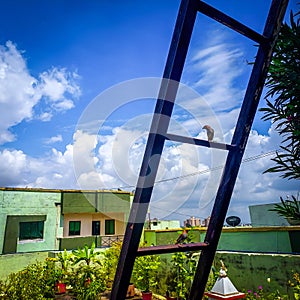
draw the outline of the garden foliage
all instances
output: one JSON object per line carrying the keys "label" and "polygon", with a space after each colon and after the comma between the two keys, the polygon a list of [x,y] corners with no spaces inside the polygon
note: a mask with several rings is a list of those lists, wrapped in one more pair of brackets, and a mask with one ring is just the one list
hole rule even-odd
{"label": "garden foliage", "polygon": [[300,179],[300,66],[300,25],[299,12],[294,15],[291,11],[290,20],[290,25],[285,23],[282,27],[276,44],[274,50],[273,56],[269,70],[266,85],[268,89],[266,96],[267,106],[261,109],[264,113],[263,120],[270,120],[275,124],[275,129],[283,139],[280,148],[282,150],[277,152],[275,157],[271,160],[276,164],[264,172],[280,172],[283,178],[296,179]]}

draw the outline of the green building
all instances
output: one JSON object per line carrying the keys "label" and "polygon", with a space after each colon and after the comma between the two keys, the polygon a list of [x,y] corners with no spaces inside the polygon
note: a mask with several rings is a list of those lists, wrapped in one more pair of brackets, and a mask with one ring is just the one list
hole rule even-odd
{"label": "green building", "polygon": [[102,191],[57,190],[28,188],[0,188],[0,250],[2,254],[38,251],[47,251],[67,249],[73,249],[86,244],[90,244],[94,241],[99,246],[109,246],[113,241],[123,239],[125,228],[125,223],[128,217],[131,196],[129,192],[119,191]]}
{"label": "green building", "polygon": [[61,211],[63,219],[62,225],[63,227],[63,236],[58,239],[60,240],[59,247],[60,250],[67,249],[73,249],[86,244],[90,245],[93,241],[99,247],[110,246],[112,242],[123,240],[125,230],[129,212],[131,195],[129,192],[119,191],[69,191],[62,191],[62,207]]}
{"label": "green building", "polygon": [[0,215],[0,248],[3,254],[20,252],[41,251],[53,249],[58,249],[58,243],[57,236],[61,235],[62,230],[60,223],[60,213],[61,195],[60,191],[56,190],[28,189],[14,188],[0,188],[0,204],[1,208]]}

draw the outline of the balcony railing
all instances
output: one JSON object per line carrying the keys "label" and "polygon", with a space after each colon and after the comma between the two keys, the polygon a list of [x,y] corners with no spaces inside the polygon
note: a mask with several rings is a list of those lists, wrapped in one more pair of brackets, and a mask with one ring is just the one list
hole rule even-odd
{"label": "balcony railing", "polygon": [[83,236],[66,237],[60,238],[59,250],[63,250],[65,249],[70,250],[84,247],[85,244],[90,245],[94,242],[96,247],[96,248],[101,247],[108,247],[112,246],[113,243],[118,242],[122,242],[124,237],[124,235],[106,235],[102,236],[89,236],[81,237]]}
{"label": "balcony railing", "polygon": [[124,235],[115,235],[111,236],[101,236],[101,247],[109,247],[113,245],[111,244],[118,242],[122,242],[124,238]]}

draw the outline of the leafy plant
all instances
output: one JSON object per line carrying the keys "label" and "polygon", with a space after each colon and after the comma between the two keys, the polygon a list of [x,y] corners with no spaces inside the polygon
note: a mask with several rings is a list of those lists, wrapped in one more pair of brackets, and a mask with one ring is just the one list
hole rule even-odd
{"label": "leafy plant", "polygon": [[96,299],[97,295],[105,290],[106,286],[104,273],[102,268],[102,264],[98,257],[102,253],[95,251],[95,243],[93,243],[90,248],[86,245],[82,248],[78,248],[77,250],[73,250],[72,253],[74,256],[73,266],[74,265],[73,273],[71,274],[70,283],[72,286],[77,299],[87,300],[91,300]]}
{"label": "leafy plant", "polygon": [[298,300],[300,300],[300,276],[298,272],[294,272],[292,278],[292,280],[289,280],[289,286],[292,287],[295,299]]}
{"label": "leafy plant", "polygon": [[281,198],[280,196],[281,204],[275,204],[273,209],[270,209],[270,211],[274,211],[278,213],[277,214],[284,217],[288,219],[295,220],[299,220],[300,222],[300,204],[296,197],[292,195],[292,200],[286,199],[288,200],[283,200],[282,196]]}
{"label": "leafy plant", "polygon": [[[281,151],[276,153],[276,156],[271,160],[275,162],[275,166],[268,169],[264,172],[282,172],[281,177],[291,179],[300,179],[300,79],[300,70],[299,66],[300,56],[300,20],[295,18],[299,13],[294,15],[291,11],[290,18],[290,25],[284,24],[280,32],[279,37],[275,46],[273,56],[269,70],[266,84],[268,91],[266,94],[267,107],[259,109],[264,112],[263,120],[271,120],[275,125],[276,130],[283,139],[281,146]],[[269,98],[275,99],[273,104]]]}
{"label": "leafy plant", "polygon": [[82,274],[81,274],[84,279],[84,280],[93,279],[96,267],[95,264],[101,265],[101,261],[96,258],[102,253],[95,251],[95,243],[93,242],[90,248],[86,245],[82,248],[78,248],[77,250],[73,250],[72,253],[74,256],[74,260],[73,264],[75,265],[79,265]]}
{"label": "leafy plant", "polygon": [[93,242],[90,248],[88,247],[90,246],[86,245],[82,248],[78,248],[77,250],[73,250],[72,253],[74,256],[74,263],[75,265],[82,261],[84,261],[88,267],[89,265],[90,267],[91,262],[97,260],[97,256],[101,254],[100,252],[95,252],[95,243]]}
{"label": "leafy plant", "polygon": [[105,278],[106,285],[109,290],[112,286],[113,280],[114,280],[114,276],[116,271],[119,258],[122,244],[121,242],[117,242],[119,243],[115,243],[109,248],[104,252],[103,266],[103,270]]}
{"label": "leafy plant", "polygon": [[9,299],[7,295],[7,286],[5,282],[1,280],[0,281],[0,299],[4,300],[8,299],[7,300]]}
{"label": "leafy plant", "polygon": [[138,257],[136,258],[132,274],[132,278],[135,285],[138,288],[144,292],[148,292],[158,284],[157,279],[156,281],[157,271],[160,265],[160,257],[156,255],[146,255],[148,256],[144,256]]}
{"label": "leafy plant", "polygon": [[101,262],[97,259],[101,252],[96,252],[93,244],[91,248],[87,247],[74,251],[75,254],[69,253],[65,250],[59,253],[56,258],[48,258],[43,262],[39,262],[29,265],[21,271],[15,273],[11,273],[8,277],[6,281],[0,281],[0,299],[6,300],[34,300],[53,299],[55,295],[55,284],[59,281],[63,281],[63,283],[68,283],[73,292],[78,300],[94,300],[106,289],[105,278]]}
{"label": "leafy plant", "polygon": [[52,297],[54,294],[55,285],[62,277],[62,272],[61,270],[57,268],[57,260],[54,258],[46,258],[45,262],[43,264],[43,278],[45,285],[44,290],[44,294],[48,297]]}
{"label": "leafy plant", "polygon": [[197,264],[197,257],[200,253],[191,252],[186,254],[181,252],[173,254],[172,256],[170,273],[168,274],[167,281],[169,292],[171,292],[171,295],[177,296],[179,298],[185,299],[189,293],[194,276]]}
{"label": "leafy plant", "polygon": [[60,268],[56,268],[58,276],[58,280],[62,281],[67,284],[68,282],[68,276],[71,271],[71,265],[73,262],[73,254],[68,252],[67,251],[65,248],[63,252],[59,252],[57,255],[56,261],[59,262],[60,266]]}
{"label": "leafy plant", "polygon": [[92,267],[92,272],[89,268],[87,271],[87,265],[74,269],[70,279],[70,283],[72,287],[72,291],[78,300],[95,300],[99,296],[101,292],[105,291],[106,288],[105,279],[102,271],[101,273],[101,268]]}
{"label": "leafy plant", "polygon": [[69,254],[65,248],[64,251],[57,254],[57,260],[60,264],[61,265],[61,269],[67,272],[67,271],[69,267],[71,262],[73,262],[73,256],[70,252]]}
{"label": "leafy plant", "polygon": [[54,296],[54,290],[55,276],[53,270],[49,264],[49,269],[46,269],[44,264],[39,262],[28,266],[24,269],[20,271],[15,273],[11,273],[8,277],[6,282],[2,284],[2,290],[1,299],[5,299],[16,300],[20,299],[25,300],[33,300],[52,299]]}

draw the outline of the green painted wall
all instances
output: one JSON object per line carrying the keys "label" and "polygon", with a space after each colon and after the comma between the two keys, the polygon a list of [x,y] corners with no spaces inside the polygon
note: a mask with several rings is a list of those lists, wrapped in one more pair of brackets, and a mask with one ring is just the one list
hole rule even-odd
{"label": "green painted wall", "polygon": [[[288,280],[292,278],[292,271],[294,270],[300,271],[300,255],[269,254],[245,253],[227,252],[217,251],[215,258],[215,266],[219,271],[220,265],[220,259],[222,259],[228,270],[228,276],[239,291],[257,290],[258,286],[262,286],[265,291],[274,292],[278,289],[282,293],[287,294],[289,290],[287,287]],[[270,283],[266,280],[270,277]]]}
{"label": "green painted wall", "polygon": [[96,212],[96,208],[95,202],[96,196],[96,192],[83,192],[85,193],[77,192],[62,192],[62,214],[73,213],[91,213]]}
{"label": "green painted wall", "polygon": [[128,215],[130,207],[130,193],[126,192],[111,192],[107,191],[89,192],[73,192],[64,191],[62,194],[62,214],[75,213],[87,213],[100,212],[104,213],[117,212],[126,212],[126,220]]}
{"label": "green painted wall", "polygon": [[[152,245],[150,244],[157,245],[161,245],[174,244],[178,237],[182,231],[182,229],[172,229],[168,230],[144,230],[144,237],[143,235],[144,240],[141,242],[147,242],[147,245]],[[200,236],[201,232],[197,230],[191,230],[193,231],[189,231],[189,236],[192,240],[192,242],[197,242],[201,241]]]}
{"label": "green painted wall", "polygon": [[101,237],[89,236],[86,237],[68,238],[64,238],[60,239],[60,243],[59,250],[63,250],[65,249],[69,250],[76,249],[79,247],[82,248],[86,245],[91,246],[94,241],[96,246],[100,246],[101,244]]}
{"label": "green painted wall", "polygon": [[[288,226],[286,227],[274,227],[254,228],[248,227],[228,228],[224,228],[221,235],[218,246],[218,250],[229,251],[241,251],[275,253],[300,253],[300,227],[294,227]],[[176,230],[144,230],[144,241],[150,242],[154,245],[165,245],[174,243],[180,233],[180,229]],[[193,236],[193,242],[200,242],[205,240],[206,229],[202,227],[203,228],[196,228],[189,233]]]}
{"label": "green painted wall", "polygon": [[223,232],[219,241],[218,250],[239,251],[269,252],[284,253],[292,253],[291,245],[289,237],[289,233],[286,231],[248,231],[244,232],[240,231],[236,232]]}
{"label": "green painted wall", "polygon": [[148,230],[150,231],[146,230],[148,231],[144,231],[143,239],[142,239],[144,242],[146,247],[147,246],[156,245],[156,232],[154,231]]}
{"label": "green painted wall", "polygon": [[[18,238],[18,229],[19,225],[15,224],[16,228],[11,231],[6,227],[8,218],[27,216],[28,217],[32,216],[37,217],[39,216],[45,218],[44,229],[44,236],[43,241],[35,242],[34,241],[18,242],[15,248],[17,252],[41,251],[58,249],[58,243],[56,237],[60,225],[58,221],[59,207],[55,204],[60,204],[61,199],[61,195],[59,191],[52,191],[52,192],[45,190],[18,190],[0,189],[0,253],[3,253],[4,248],[9,249],[3,245],[6,242],[11,243],[14,238],[16,242],[16,234]],[[13,250],[13,246],[8,248]]]}
{"label": "green painted wall", "polygon": [[5,279],[10,273],[17,272],[21,270],[27,266],[27,265],[35,263],[38,261],[43,261],[48,257],[48,253],[47,251],[45,252],[40,252],[22,253],[14,254],[0,255],[0,279]]}
{"label": "green painted wall", "polygon": [[130,194],[128,193],[115,193],[109,192],[111,193],[99,193],[98,196],[98,211],[105,213],[106,212],[125,212],[129,211],[130,205]]}

